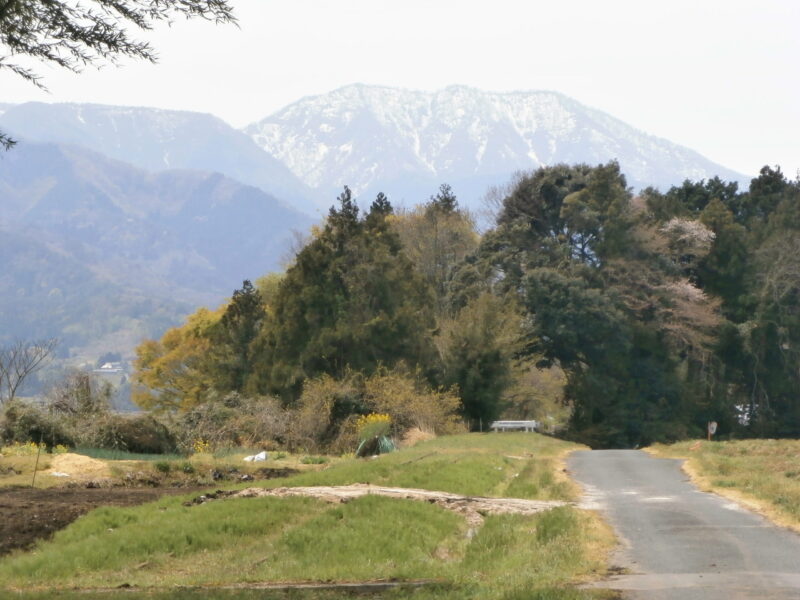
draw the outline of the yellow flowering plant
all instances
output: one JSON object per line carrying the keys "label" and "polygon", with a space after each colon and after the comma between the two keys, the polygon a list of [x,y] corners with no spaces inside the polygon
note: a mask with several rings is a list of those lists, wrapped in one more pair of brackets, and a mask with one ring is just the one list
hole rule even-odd
{"label": "yellow flowering plant", "polygon": [[208,453],[210,450],[210,445],[208,441],[199,438],[194,440],[192,447],[193,453],[197,454]]}
{"label": "yellow flowering plant", "polygon": [[[35,455],[40,451],[40,447],[34,441],[25,443],[15,442],[13,444],[3,447],[0,451],[4,456],[28,456]],[[46,451],[46,446],[42,443],[41,448],[42,451]]]}
{"label": "yellow flowering plant", "polygon": [[[45,443],[39,444],[31,441],[26,443],[15,442],[10,445],[0,448],[0,453],[4,456],[32,456],[41,451],[43,453],[47,452],[47,447]],[[60,444],[51,448],[50,452],[53,454],[61,454],[69,452],[69,448]]]}
{"label": "yellow flowering plant", "polygon": [[362,441],[368,439],[388,434],[391,427],[391,418],[389,414],[373,413],[366,415],[361,415],[356,422],[356,430],[358,434],[358,439]]}

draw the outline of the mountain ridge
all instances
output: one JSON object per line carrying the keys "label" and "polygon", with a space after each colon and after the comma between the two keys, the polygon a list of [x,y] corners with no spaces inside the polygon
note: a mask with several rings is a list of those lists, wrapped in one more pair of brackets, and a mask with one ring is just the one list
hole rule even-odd
{"label": "mountain ridge", "polygon": [[[19,290],[5,299],[28,298],[25,304],[42,308],[36,315],[20,307],[30,322],[15,314],[12,306],[0,303],[0,339],[26,327],[37,334],[68,338],[73,346],[91,343],[91,335],[109,335],[115,318],[155,335],[149,321],[174,323],[192,307],[218,304],[246,278],[254,278],[277,269],[295,230],[305,231],[314,220],[285,206],[261,190],[216,173],[182,170],[152,173],[76,146],[25,142],[0,157],[0,229],[16,233],[4,236],[3,259],[14,267],[4,279],[7,290]],[[138,309],[146,299],[154,307],[152,320]],[[98,327],[99,313],[110,319],[108,326]],[[52,313],[52,332],[42,328]],[[57,307],[58,297],[69,299],[68,306]],[[114,316],[115,297],[120,299],[120,314]],[[75,286],[86,288],[87,298]],[[63,329],[74,333],[65,337]],[[87,310],[75,310],[78,304]]]}
{"label": "mountain ridge", "polygon": [[216,172],[261,189],[279,199],[288,206],[307,211],[311,205],[309,189],[280,162],[254,144],[248,136],[212,114],[144,107],[73,103],[53,103],[29,102],[12,106],[0,111],[0,129],[22,142],[67,144],[81,147],[149,171],[180,169]]}
{"label": "mountain ridge", "polygon": [[[678,185],[685,179],[704,179],[718,175],[724,179],[746,181],[747,177],[714,163],[693,150],[639,130],[602,111],[587,106],[557,91],[536,91],[488,92],[456,84],[433,92],[354,84],[321,94],[303,98],[244,128],[257,144],[284,163],[298,177],[326,198],[347,183],[357,193],[391,192],[398,190],[415,196],[411,201],[423,201],[439,182],[461,182],[469,204],[475,205],[489,181],[495,185],[507,182],[513,172],[561,162],[597,164],[617,159],[634,187]],[[407,185],[417,179],[422,185]]]}

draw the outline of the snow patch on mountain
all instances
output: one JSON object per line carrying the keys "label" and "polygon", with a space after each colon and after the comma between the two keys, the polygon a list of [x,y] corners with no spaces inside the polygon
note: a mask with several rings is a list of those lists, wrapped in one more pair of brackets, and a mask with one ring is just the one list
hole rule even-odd
{"label": "snow patch on mountain", "polygon": [[603,112],[585,106],[561,94],[549,91],[487,92],[463,86],[450,86],[435,93],[355,84],[296,102],[244,130],[259,146],[284,163],[301,181],[325,194],[347,184],[357,193],[372,192],[378,186],[391,193],[393,186],[408,192],[414,181],[431,192],[436,182],[459,182],[469,204],[476,201],[490,182],[504,184],[513,172],[563,162],[596,164],[617,159],[632,185],[639,187],[650,185],[665,187],[689,179],[702,179],[718,175],[726,179],[741,180],[743,176],[715,164],[691,150],[640,131]]}

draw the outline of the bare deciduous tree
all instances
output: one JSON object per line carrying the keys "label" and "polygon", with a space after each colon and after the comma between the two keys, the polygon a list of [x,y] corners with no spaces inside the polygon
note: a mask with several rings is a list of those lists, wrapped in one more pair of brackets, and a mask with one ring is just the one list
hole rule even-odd
{"label": "bare deciduous tree", "polygon": [[55,338],[33,341],[18,340],[7,346],[0,348],[0,404],[13,400],[26,379],[40,369],[53,354],[58,342]]}

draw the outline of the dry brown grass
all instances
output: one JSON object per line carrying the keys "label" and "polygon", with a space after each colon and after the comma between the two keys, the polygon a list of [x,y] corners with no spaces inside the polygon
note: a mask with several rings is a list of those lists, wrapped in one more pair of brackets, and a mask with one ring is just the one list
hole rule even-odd
{"label": "dry brown grass", "polygon": [[767,439],[724,442],[710,442],[704,441],[684,442],[672,445],[656,445],[646,450],[655,456],[686,459],[682,468],[701,489],[713,492],[730,499],[766,517],[777,524],[800,532],[800,440],[776,440]]}
{"label": "dry brown grass", "polygon": [[73,480],[77,479],[82,480],[105,478],[111,477],[111,472],[108,462],[73,453],[64,453],[66,454],[53,455],[49,461],[49,468],[42,473],[51,476],[55,473],[65,473]]}
{"label": "dry brown grass", "polygon": [[[0,486],[28,486],[31,484],[36,458],[35,454],[28,456],[0,456]],[[41,477],[41,472],[49,468],[50,464],[51,456],[43,453],[39,458],[39,462],[37,468],[37,487],[48,487],[57,483],[56,478],[46,477]]]}
{"label": "dry brown grass", "polygon": [[426,431],[416,427],[414,427],[406,431],[399,443],[399,448],[407,448],[415,446],[419,443],[431,440],[436,438],[435,433]]}

